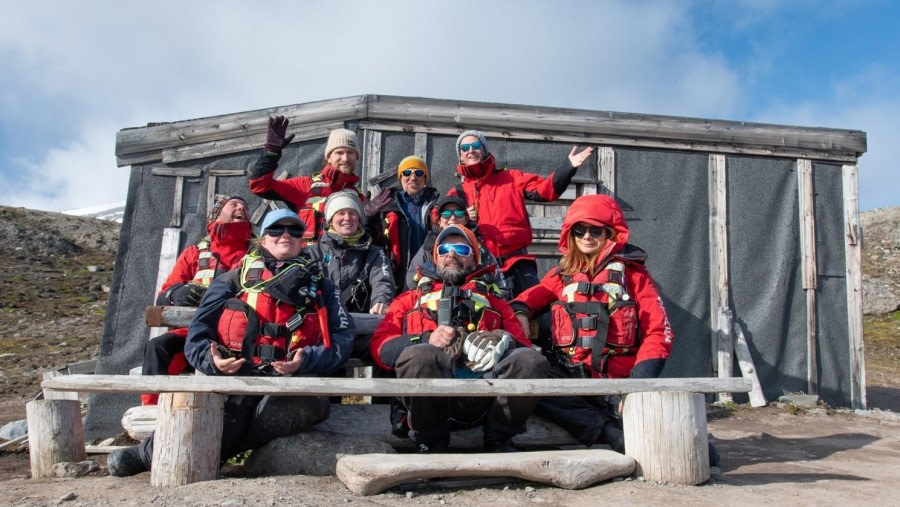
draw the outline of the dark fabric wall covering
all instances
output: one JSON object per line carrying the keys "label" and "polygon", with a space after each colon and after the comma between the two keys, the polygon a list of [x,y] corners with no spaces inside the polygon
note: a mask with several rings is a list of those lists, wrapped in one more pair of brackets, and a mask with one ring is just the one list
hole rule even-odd
{"label": "dark fabric wall covering", "polygon": [[648,255],[647,267],[659,286],[675,335],[672,354],[662,374],[667,377],[706,376],[711,374],[709,308],[708,201],[707,197],[708,155],[677,152],[616,150],[616,192],[618,201],[624,212],[631,232],[630,242],[644,249]]}
{"label": "dark fabric wall covering", "polygon": [[820,397],[832,406],[850,406],[850,349],[848,323],[846,274],[845,269],[843,186],[841,166],[814,163],[813,170],[815,196],[814,200],[816,229],[817,269],[817,341]]}
{"label": "dark fabric wall covering", "polygon": [[[806,391],[806,307],[801,281],[801,264],[798,215],[797,176],[794,161],[745,157],[727,157],[730,286],[735,319],[742,327],[767,399],[772,401],[785,392]],[[741,372],[735,361],[735,376]]]}

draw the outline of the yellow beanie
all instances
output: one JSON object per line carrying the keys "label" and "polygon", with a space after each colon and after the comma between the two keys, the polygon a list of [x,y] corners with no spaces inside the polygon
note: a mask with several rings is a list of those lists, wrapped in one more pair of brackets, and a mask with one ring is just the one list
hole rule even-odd
{"label": "yellow beanie", "polygon": [[425,161],[421,158],[417,156],[408,156],[402,160],[398,166],[397,173],[397,179],[400,180],[402,171],[408,169],[412,170],[419,169],[423,170],[425,174],[426,183],[429,178],[429,170]]}

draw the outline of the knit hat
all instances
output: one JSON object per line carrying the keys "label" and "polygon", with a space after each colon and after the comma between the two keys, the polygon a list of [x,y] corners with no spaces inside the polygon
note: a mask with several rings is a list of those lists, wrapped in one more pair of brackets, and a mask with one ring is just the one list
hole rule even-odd
{"label": "knit hat", "polygon": [[483,132],[476,130],[466,130],[460,134],[456,142],[456,151],[458,155],[463,138],[470,136],[476,136],[482,144],[484,151],[485,157],[490,153],[487,144],[485,136]]}
{"label": "knit hat", "polygon": [[332,219],[337,212],[344,209],[351,209],[357,212],[361,220],[365,217],[361,202],[357,194],[349,191],[340,191],[331,194],[327,199],[325,206],[325,214],[326,224],[330,224]]}
{"label": "knit hat", "polygon": [[437,202],[435,208],[438,212],[443,211],[444,206],[452,203],[457,205],[461,210],[467,210],[468,204],[465,199],[459,196],[455,195],[443,195]]}
{"label": "knit hat", "polygon": [[472,249],[476,266],[480,266],[481,262],[480,245],[472,231],[465,227],[457,225],[450,225],[444,229],[439,233],[435,241],[432,255],[435,260],[438,256],[437,252],[439,246],[446,237],[453,235],[458,235],[464,237],[465,241]]}
{"label": "knit hat", "polygon": [[267,213],[260,227],[260,236],[264,235],[266,230],[279,221],[286,220],[291,222],[299,226],[304,230],[306,229],[306,224],[300,219],[296,213],[288,209],[279,209]]}
{"label": "knit hat", "polygon": [[412,155],[403,159],[398,166],[397,173],[397,179],[400,180],[402,171],[407,169],[414,170],[419,169],[424,170],[426,182],[428,181],[430,175],[428,167],[425,161],[420,157]]}
{"label": "knit hat", "polygon": [[333,130],[330,132],[327,144],[325,150],[325,159],[327,160],[334,149],[342,148],[348,148],[353,150],[359,157],[359,152],[357,138],[357,134],[353,131],[341,128]]}
{"label": "knit hat", "polygon": [[236,199],[241,201],[246,205],[248,204],[244,198],[236,195],[224,194],[216,194],[213,206],[210,209],[207,216],[208,222],[209,224],[217,220],[223,207],[229,200]]}

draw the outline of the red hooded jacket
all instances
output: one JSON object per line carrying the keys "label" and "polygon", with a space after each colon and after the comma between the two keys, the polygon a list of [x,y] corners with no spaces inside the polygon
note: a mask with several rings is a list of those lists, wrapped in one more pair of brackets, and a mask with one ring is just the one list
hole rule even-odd
{"label": "red hooded jacket", "polygon": [[[669,357],[674,336],[663,303],[656,285],[643,263],[645,255],[635,247],[626,248],[629,232],[622,211],[613,198],[605,195],[588,195],[577,198],[569,209],[563,221],[558,250],[565,256],[568,252],[567,239],[570,235],[572,227],[579,222],[611,227],[616,233],[614,240],[606,242],[597,258],[597,271],[613,260],[625,263],[625,286],[629,295],[636,301],[640,342],[636,354],[609,356],[606,375],[610,378],[624,378],[629,376],[634,365],[647,359],[665,359]],[[542,311],[555,301],[565,300],[563,289],[566,284],[558,269],[553,269],[535,286],[523,292],[512,303],[516,310],[523,310],[532,315]],[[590,354],[576,358],[590,364]],[[610,333],[614,328],[615,312],[610,318]],[[641,253],[633,256],[634,251]]]}
{"label": "red hooded jacket", "polygon": [[332,193],[347,189],[355,191],[363,201],[364,197],[356,186],[360,179],[357,175],[342,173],[328,163],[317,175],[296,177],[283,180],[274,179],[274,171],[268,172],[259,177],[250,179],[249,185],[252,193],[264,198],[276,198],[283,201],[296,210],[306,207],[306,202],[312,195],[312,184],[315,177],[321,177],[322,181],[328,184],[316,197],[326,198]]}

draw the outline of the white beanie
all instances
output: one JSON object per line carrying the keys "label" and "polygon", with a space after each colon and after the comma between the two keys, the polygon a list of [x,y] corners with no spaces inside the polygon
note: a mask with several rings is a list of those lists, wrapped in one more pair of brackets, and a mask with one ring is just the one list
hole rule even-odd
{"label": "white beanie", "polygon": [[325,214],[326,224],[330,226],[333,216],[339,211],[345,209],[351,209],[356,211],[361,221],[364,216],[361,201],[356,193],[348,191],[340,191],[332,194],[327,198],[325,206]]}
{"label": "white beanie", "polygon": [[357,138],[357,134],[351,130],[341,128],[333,130],[330,132],[327,144],[325,150],[325,159],[328,159],[332,151],[339,148],[349,148],[356,152],[358,158],[359,152]]}

